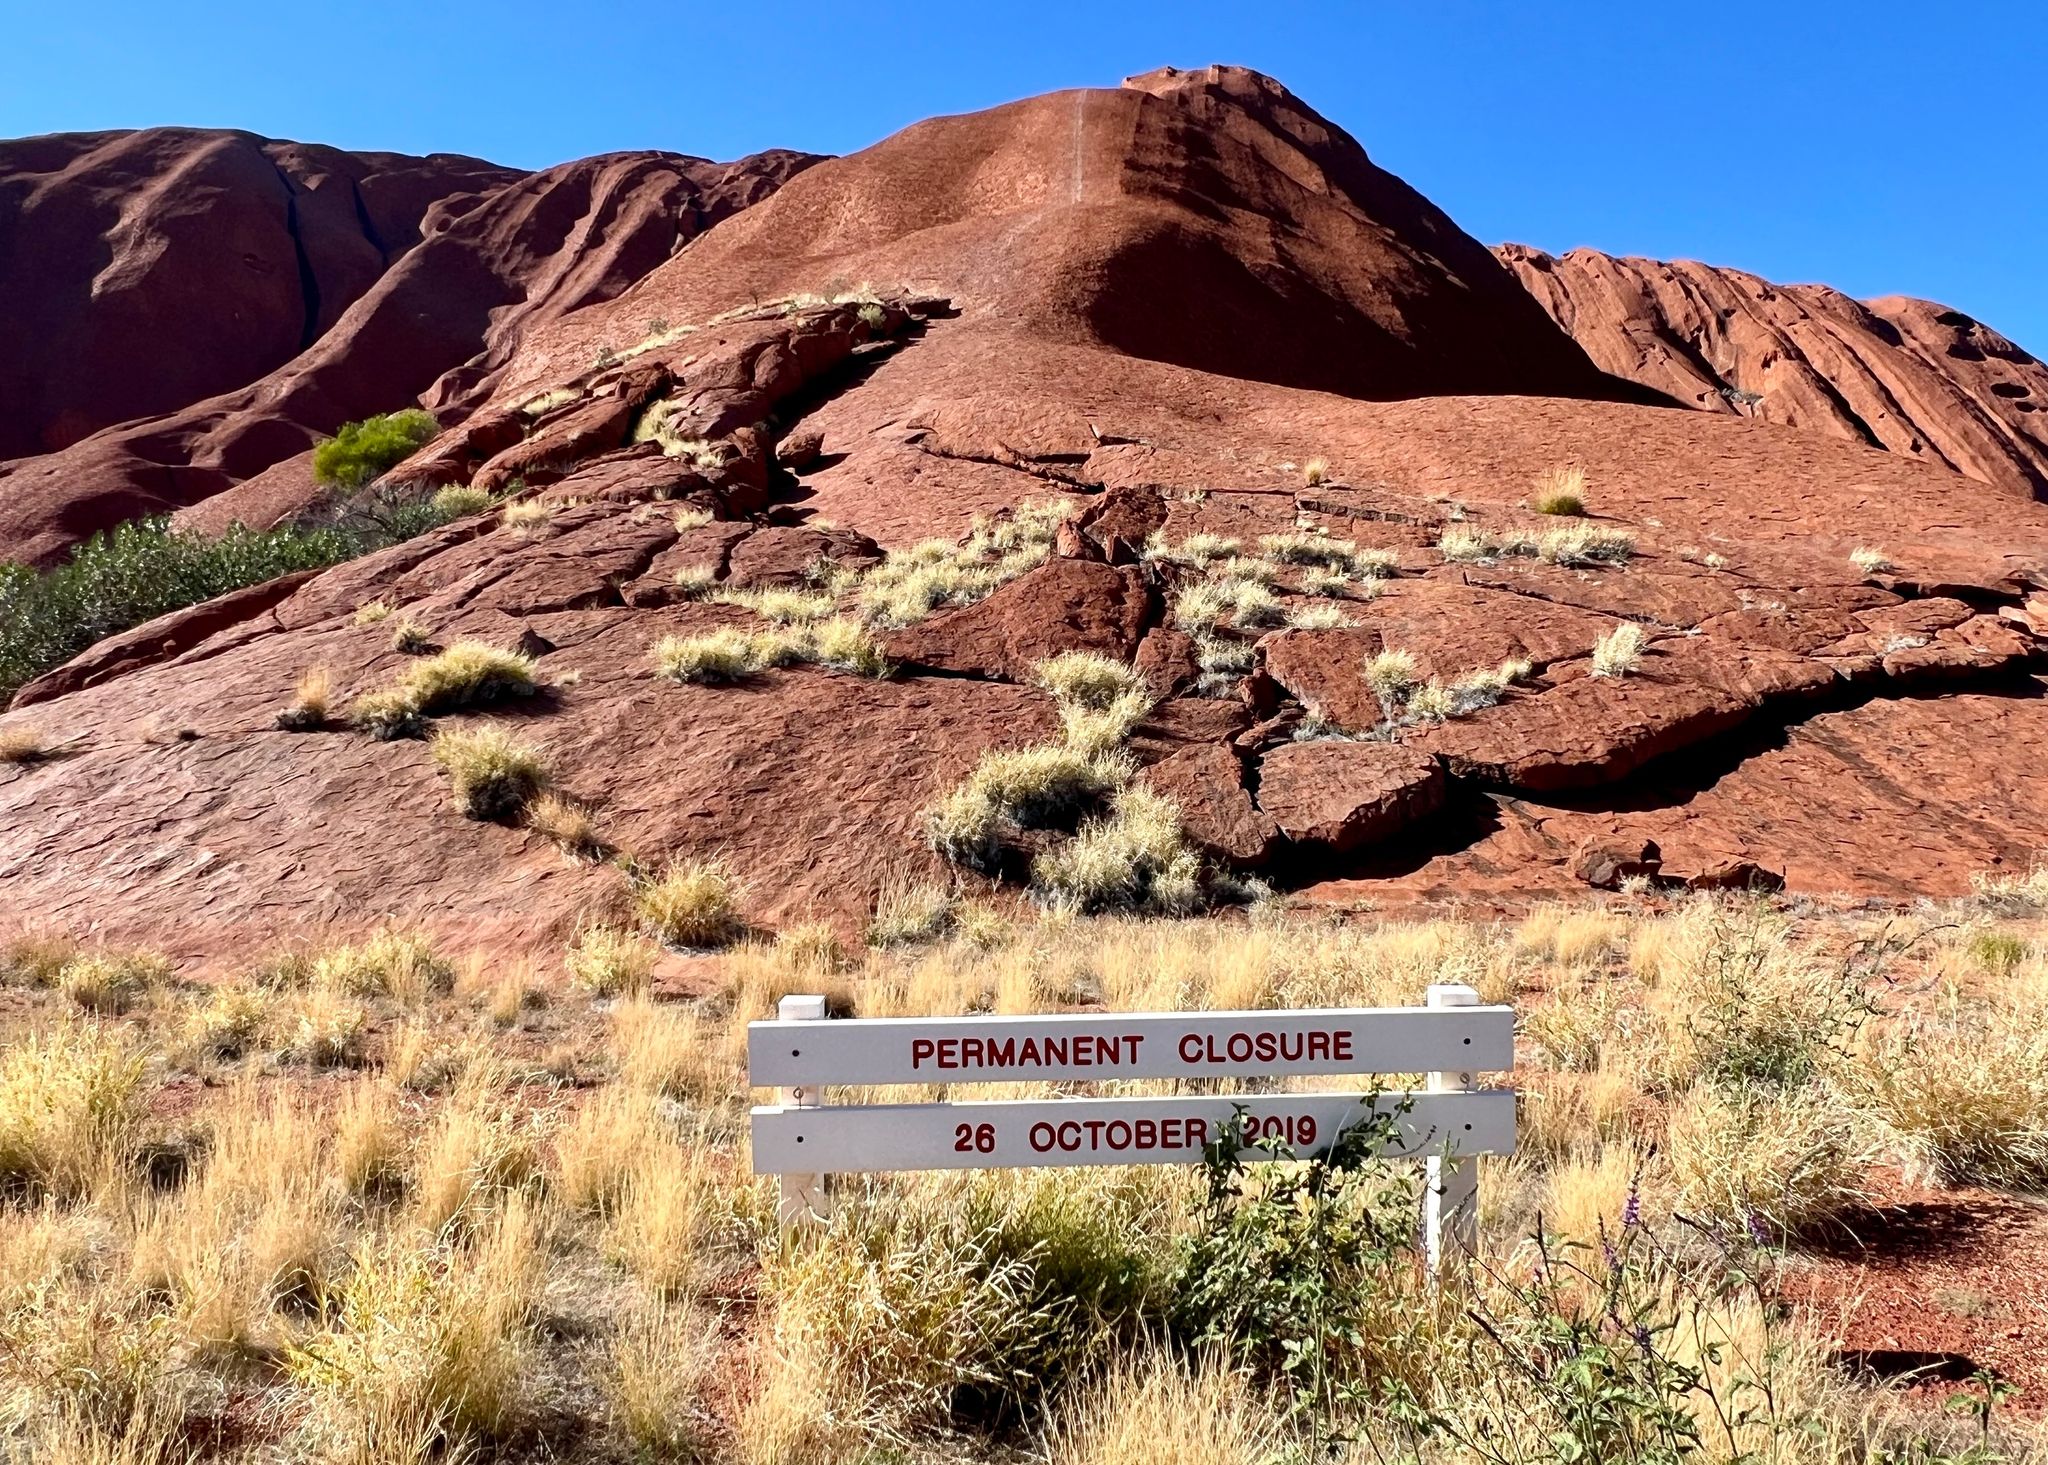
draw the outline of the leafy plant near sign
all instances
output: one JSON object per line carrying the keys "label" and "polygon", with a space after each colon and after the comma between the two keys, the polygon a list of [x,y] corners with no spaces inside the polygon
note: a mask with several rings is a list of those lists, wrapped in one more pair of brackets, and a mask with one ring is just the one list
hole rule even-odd
{"label": "leafy plant near sign", "polygon": [[1379,1161],[1404,1109],[1396,1105],[1344,1130],[1323,1155],[1299,1164],[1276,1166],[1252,1162],[1294,1158],[1277,1138],[1246,1143],[1246,1113],[1242,1108],[1203,1152],[1203,1203],[1175,1288],[1174,1322],[1183,1339],[1197,1349],[1212,1347],[1278,1385],[1292,1421],[1326,1443],[1332,1422],[1360,1398],[1357,1364],[1368,1355],[1396,1288],[1395,1263],[1412,1243],[1419,1189],[1414,1179]]}

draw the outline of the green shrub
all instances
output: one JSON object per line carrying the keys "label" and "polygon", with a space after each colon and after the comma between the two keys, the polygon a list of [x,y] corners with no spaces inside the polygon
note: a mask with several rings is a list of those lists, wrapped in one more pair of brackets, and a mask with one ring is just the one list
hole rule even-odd
{"label": "green shrub", "polygon": [[1380,1320],[1393,1309],[1420,1194],[1411,1169],[1405,1172],[1378,1163],[1396,1122],[1392,1114],[1379,1114],[1342,1132],[1324,1157],[1293,1166],[1258,1162],[1292,1157],[1272,1141],[1247,1145],[1242,1113],[1205,1150],[1206,1195],[1176,1288],[1174,1322],[1181,1337],[1194,1349],[1215,1349],[1274,1384],[1301,1422],[1317,1426],[1335,1412],[1342,1377],[1352,1375]]}
{"label": "green shrub", "polygon": [[332,437],[315,447],[313,463],[316,479],[322,484],[345,490],[355,490],[374,482],[436,435],[439,426],[431,414],[417,408],[373,416],[344,426]]}
{"label": "green shrub", "polygon": [[322,517],[258,532],[236,525],[218,537],[172,530],[167,516],[137,520],[96,535],[73,550],[70,560],[44,572],[16,563],[0,563],[0,698],[109,636],[155,618],[241,588],[300,571],[325,568],[415,536],[450,518],[425,498],[395,492],[361,494]]}

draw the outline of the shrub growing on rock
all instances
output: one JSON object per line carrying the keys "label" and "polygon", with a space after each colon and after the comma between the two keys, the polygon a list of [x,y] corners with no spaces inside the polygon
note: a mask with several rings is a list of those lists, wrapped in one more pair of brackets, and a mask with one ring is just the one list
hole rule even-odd
{"label": "shrub growing on rock", "polygon": [[1624,563],[1634,554],[1635,538],[1625,531],[1588,523],[1573,523],[1548,529],[1535,544],[1535,553],[1544,561],[1566,567]]}
{"label": "shrub growing on rock", "polygon": [[1111,657],[1091,652],[1073,651],[1042,660],[1033,667],[1031,681],[1063,703],[1096,709],[1106,709],[1128,694],[1145,692],[1143,680],[1132,667]]}
{"label": "shrub growing on rock", "polygon": [[1169,799],[1138,784],[1119,790],[1108,815],[1085,822],[1073,838],[1036,856],[1032,866],[1032,886],[1042,900],[1084,913],[1124,910],[1180,915],[1198,910],[1203,902],[1199,856],[1186,842],[1177,809]]}
{"label": "shrub growing on rock", "polygon": [[737,681],[757,671],[754,638],[745,631],[729,627],[694,636],[666,636],[654,647],[654,659],[660,675],[681,683],[716,683]]}
{"label": "shrub growing on rock", "polygon": [[68,562],[43,572],[18,564],[0,564],[0,697],[106,637],[156,617],[234,590],[300,570],[322,568],[374,548],[379,542],[332,527],[288,527],[258,532],[236,526],[218,538],[172,530],[166,517],[125,523],[76,547]]}
{"label": "shrub growing on rock", "polygon": [[1626,622],[1598,640],[1593,648],[1591,674],[1598,677],[1623,677],[1635,671],[1640,664],[1648,636],[1639,624]]}
{"label": "shrub growing on rock", "polygon": [[335,435],[315,446],[313,462],[315,477],[322,484],[349,492],[374,482],[432,438],[439,428],[433,415],[415,407],[346,424]]}
{"label": "shrub growing on rock", "polygon": [[1585,470],[1576,466],[1548,468],[1539,478],[1529,501],[1530,507],[1537,513],[1556,516],[1578,516],[1584,512],[1586,479]]}
{"label": "shrub growing on rock", "polygon": [[327,724],[332,702],[332,678],[325,666],[309,668],[301,674],[295,687],[293,701],[276,716],[277,728],[289,731],[311,731],[320,729]]}
{"label": "shrub growing on rock", "polygon": [[549,783],[550,769],[540,750],[499,723],[486,723],[475,727],[444,729],[435,738],[430,749],[437,764],[450,775],[455,808],[474,819],[501,819],[515,816]]}
{"label": "shrub growing on rock", "polygon": [[448,521],[482,512],[494,503],[493,496],[484,490],[463,485],[450,485],[437,491],[429,503],[437,515]]}
{"label": "shrub growing on rock", "polygon": [[657,938],[673,946],[708,947],[728,944],[741,933],[737,902],[740,888],[723,861],[715,860],[674,860],[658,876],[641,881],[633,891],[634,906],[641,919]]}
{"label": "shrub growing on rock", "polygon": [[529,802],[523,812],[523,821],[528,828],[554,842],[566,853],[579,858],[596,858],[605,851],[605,843],[599,832],[596,818],[586,806],[574,799],[559,793],[543,791]]}
{"label": "shrub growing on rock", "polygon": [[531,694],[535,689],[536,664],[532,658],[476,640],[463,640],[409,668],[401,684],[419,712],[431,716]]}
{"label": "shrub growing on rock", "polygon": [[28,727],[16,727],[0,731],[0,765],[25,765],[39,762],[50,756],[49,749],[42,737],[35,729]]}

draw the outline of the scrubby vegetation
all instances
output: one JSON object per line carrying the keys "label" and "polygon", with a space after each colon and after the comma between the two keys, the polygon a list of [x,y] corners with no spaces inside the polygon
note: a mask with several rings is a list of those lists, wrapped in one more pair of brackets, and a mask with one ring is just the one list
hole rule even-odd
{"label": "scrubby vegetation", "polygon": [[1563,466],[1546,470],[1539,478],[1529,501],[1529,507],[1539,514],[1558,516],[1576,516],[1585,512],[1586,476],[1584,470],[1576,466]]}
{"label": "scrubby vegetation", "polygon": [[19,563],[0,563],[0,699],[103,639],[157,617],[233,591],[299,571],[325,568],[418,535],[469,510],[407,491],[364,490],[279,528],[258,531],[236,526],[218,537],[172,529],[168,516],[137,520],[93,536],[61,564],[41,572]]}
{"label": "scrubby vegetation", "polygon": [[[1745,897],[1542,907],[1509,924],[1259,915],[1253,920],[990,919],[941,887],[896,882],[864,956],[812,922],[705,957],[684,1001],[657,997],[649,941],[597,918],[579,928],[557,974],[482,953],[453,957],[401,926],[194,986],[159,961],[124,1015],[67,997],[61,972],[122,954],[45,934],[0,949],[0,1454],[44,1461],[688,1457],[737,1465],[1019,1459],[1074,1465],[1350,1461],[1715,1461],[1778,1465],[1995,1465],[2039,1449],[2038,1426],[2006,1412],[1996,1377],[1955,1390],[1969,1418],[1923,1405],[1834,1363],[1840,1294],[1861,1284],[1829,1248],[1865,1225],[1886,1162],[1905,1160],[1934,1184],[2039,1186],[2048,1047],[2036,933],[1991,925],[1980,904],[1917,916],[1914,929]],[[1409,1003],[1441,979],[1518,1007],[1522,1155],[1484,1163],[1478,1260],[1433,1290],[1412,1260],[1419,1171],[1379,1163],[1369,1128],[1310,1165],[1213,1156],[1210,1165],[840,1177],[829,1226],[789,1246],[745,1157],[744,1027],[789,991],[824,991],[859,1015]],[[643,919],[729,917],[732,875],[684,865],[641,881]]]}
{"label": "scrubby vegetation", "polygon": [[431,413],[415,408],[377,416],[347,424],[316,446],[312,463],[319,483],[344,490],[360,489],[378,479],[432,438],[439,428]]}

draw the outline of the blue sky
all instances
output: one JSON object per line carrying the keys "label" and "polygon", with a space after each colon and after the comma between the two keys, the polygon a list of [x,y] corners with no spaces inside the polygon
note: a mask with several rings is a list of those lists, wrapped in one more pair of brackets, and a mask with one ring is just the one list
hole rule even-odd
{"label": "blue sky", "polygon": [[1484,240],[1706,259],[1787,282],[1821,280],[1862,296],[1901,292],[1932,297],[1982,318],[2038,354],[2048,353],[2048,150],[2042,145],[2042,99],[2048,95],[2048,5],[2041,0],[1977,0],[1956,4],[1782,0],[1777,5],[1685,6],[1600,0],[1558,5],[1461,0],[1233,5],[1171,0],[820,4],[781,0],[654,6],[605,0],[413,0],[73,4],[8,0],[0,6],[0,135],[182,122],[355,147],[474,153],[510,165],[539,166],[598,151],[651,146],[724,158],[770,146],[849,152],[928,114],[975,109],[1055,87],[1107,84],[1158,65],[1233,61],[1273,73]]}

